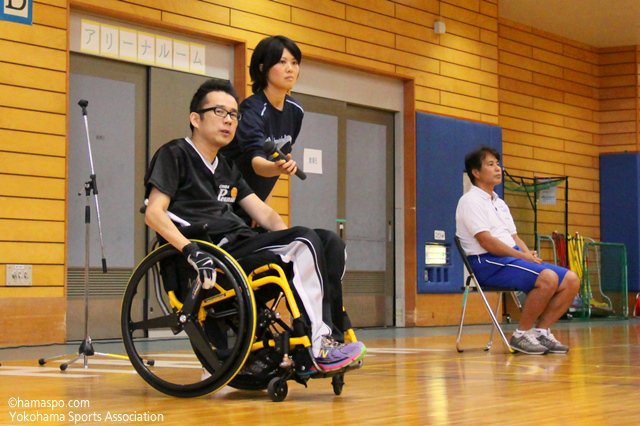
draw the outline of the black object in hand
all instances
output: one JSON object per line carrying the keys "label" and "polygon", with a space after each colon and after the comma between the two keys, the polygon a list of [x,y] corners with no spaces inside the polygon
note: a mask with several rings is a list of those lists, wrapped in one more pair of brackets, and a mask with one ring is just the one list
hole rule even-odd
{"label": "black object in hand", "polygon": [[[271,140],[267,140],[263,146],[263,149],[267,156],[275,158],[277,160],[282,160],[287,161],[286,155],[281,152],[277,147],[275,143]],[[295,175],[302,180],[305,180],[307,176],[300,168],[297,168]]]}

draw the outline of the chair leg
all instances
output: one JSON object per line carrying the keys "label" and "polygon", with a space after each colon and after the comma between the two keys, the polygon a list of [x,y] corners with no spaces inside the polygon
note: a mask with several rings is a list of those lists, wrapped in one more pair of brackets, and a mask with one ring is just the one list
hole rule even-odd
{"label": "chair leg", "polygon": [[510,293],[512,298],[514,301],[519,310],[522,311],[522,305],[515,291],[511,291]]}
{"label": "chair leg", "polygon": [[505,335],[494,314],[489,303],[484,294],[484,293],[480,287],[476,282],[478,292],[481,296],[486,307],[486,308],[490,315],[493,323],[495,327],[499,332],[502,338],[505,345],[510,353],[514,353],[515,352],[511,347],[508,340]]}
{"label": "chair leg", "polygon": [[459,353],[464,352],[464,349],[461,348],[461,338],[463,327],[466,308],[467,301],[469,290],[468,286],[465,286],[465,287],[463,295],[463,299],[461,317],[457,337],[456,344],[456,348]]}
{"label": "chair leg", "polygon": [[[495,331],[495,325],[492,321],[491,331],[490,334],[490,338],[486,348],[485,347],[485,351],[489,351],[492,345]],[[497,319],[498,314],[501,304],[503,292],[501,292],[497,293],[498,297],[497,298],[497,302],[495,310],[495,315]]]}

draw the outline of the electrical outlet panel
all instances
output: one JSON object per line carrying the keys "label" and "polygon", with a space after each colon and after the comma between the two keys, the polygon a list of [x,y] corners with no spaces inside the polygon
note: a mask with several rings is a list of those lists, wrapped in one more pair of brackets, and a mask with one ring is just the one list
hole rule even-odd
{"label": "electrical outlet panel", "polygon": [[6,286],[32,286],[32,265],[25,265],[7,264],[6,267],[6,281],[5,279]]}

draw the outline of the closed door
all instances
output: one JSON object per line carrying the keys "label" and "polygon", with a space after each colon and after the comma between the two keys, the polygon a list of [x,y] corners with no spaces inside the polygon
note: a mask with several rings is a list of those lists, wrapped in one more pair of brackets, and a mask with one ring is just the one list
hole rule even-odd
{"label": "closed door", "polygon": [[291,178],[291,224],[334,230],[347,242],[347,268],[343,281],[344,302],[354,326],[378,326],[393,325],[394,270],[393,199],[393,113],[350,105],[344,102],[297,94],[293,96],[306,107],[303,127],[294,147],[293,157],[299,163],[303,162],[306,148],[308,156],[315,156],[322,164],[321,173],[309,173],[306,181]]}

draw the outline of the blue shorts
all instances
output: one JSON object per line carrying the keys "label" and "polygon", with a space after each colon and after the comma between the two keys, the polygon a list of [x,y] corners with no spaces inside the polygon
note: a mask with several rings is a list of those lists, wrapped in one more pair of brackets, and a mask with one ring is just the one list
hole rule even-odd
{"label": "blue shorts", "polygon": [[[539,273],[546,269],[552,269],[558,276],[558,286],[562,282],[568,269],[556,265],[545,263],[538,264],[514,257],[505,257],[495,256],[489,253],[479,255],[474,255],[468,256],[472,269],[480,285],[486,285],[494,287],[505,287],[516,288],[520,291],[527,293],[533,289]],[[515,250],[520,250],[518,246],[514,246]]]}

